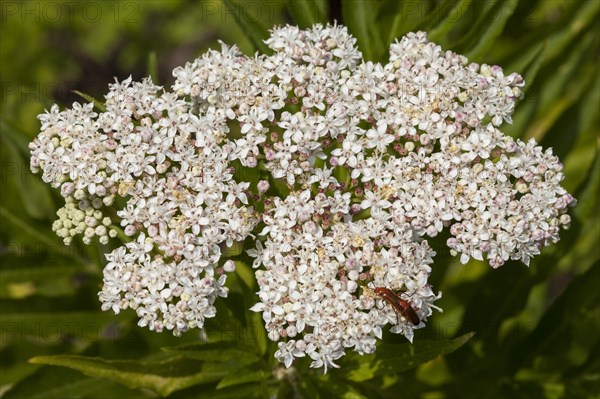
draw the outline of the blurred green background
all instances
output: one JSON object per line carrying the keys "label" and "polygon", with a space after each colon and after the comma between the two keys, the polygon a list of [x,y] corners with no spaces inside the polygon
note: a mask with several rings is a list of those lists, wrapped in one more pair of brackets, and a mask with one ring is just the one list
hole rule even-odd
{"label": "blurred green background", "polygon": [[[600,168],[597,154],[600,128],[599,19],[600,1],[435,0],[347,0],[188,1],[176,0],[119,1],[1,1],[1,5],[0,218],[0,397],[31,398],[203,397],[490,398],[600,398],[600,234],[598,206]],[[386,335],[375,356],[345,356],[339,369],[324,375],[302,362],[285,374],[271,357],[276,347],[265,339],[260,315],[248,314],[257,288],[248,269],[242,267],[227,281],[232,295],[218,304],[218,315],[201,331],[192,331],[179,338],[136,327],[134,313],[101,313],[98,298],[104,254],[110,247],[74,245],[66,248],[50,229],[57,209],[62,205],[60,196],[29,171],[27,145],[39,132],[38,114],[55,102],[67,107],[79,99],[73,89],[101,98],[115,77],[140,79],[148,74],[167,87],[172,83],[171,70],[218,46],[217,40],[238,44],[247,55],[261,48],[269,27],[289,22],[303,27],[330,20],[345,24],[356,37],[366,59],[385,62],[390,41],[412,30],[426,30],[431,40],[469,57],[474,62],[502,65],[506,73],[521,72],[527,82],[525,98],[518,105],[513,124],[501,130],[521,139],[535,138],[545,148],[552,146],[565,165],[565,186],[578,200],[571,229],[563,233],[560,243],[547,248],[528,267],[513,261],[496,271],[477,261],[462,266],[449,256],[442,239],[432,243],[438,252],[431,282],[444,296],[437,304],[445,310],[431,317],[426,328],[417,332],[413,346],[400,337]],[[29,358],[61,354],[100,357],[106,360],[71,357],[38,358],[37,363],[66,365],[70,368],[28,363]]]}

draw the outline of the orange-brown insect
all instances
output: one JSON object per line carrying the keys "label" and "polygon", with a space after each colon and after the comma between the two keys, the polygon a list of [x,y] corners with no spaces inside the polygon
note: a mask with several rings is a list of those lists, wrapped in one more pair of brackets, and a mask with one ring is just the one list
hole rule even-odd
{"label": "orange-brown insect", "polygon": [[408,301],[403,300],[400,296],[389,289],[384,287],[377,287],[373,290],[394,308],[394,310],[412,323],[412,324],[417,325],[421,322],[416,312]]}

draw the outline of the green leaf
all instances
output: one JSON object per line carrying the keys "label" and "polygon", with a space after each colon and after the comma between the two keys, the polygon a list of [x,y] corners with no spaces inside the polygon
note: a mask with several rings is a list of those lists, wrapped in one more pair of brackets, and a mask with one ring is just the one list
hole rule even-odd
{"label": "green leaf", "polygon": [[[438,24],[433,28],[428,31],[428,39],[443,46],[448,45],[449,41],[449,33],[455,26],[459,20],[469,14],[468,11],[473,5],[473,0],[461,0],[455,4],[447,14],[442,18],[442,22]],[[439,15],[439,9],[435,9],[432,15]],[[447,4],[444,10],[448,9]],[[443,5],[439,6],[443,8]]]}
{"label": "green leaf", "polygon": [[241,29],[248,37],[256,49],[262,53],[270,53],[270,49],[264,42],[268,34],[268,30],[260,22],[253,18],[251,14],[244,12],[243,8],[240,4],[235,2],[232,0],[223,0],[223,1],[228,13],[233,15],[235,20]]}
{"label": "green leaf", "polygon": [[236,261],[235,262],[236,269],[235,272],[249,289],[254,289],[256,286],[256,280],[254,270],[244,262]]}
{"label": "green leaf", "polygon": [[502,2],[501,6],[499,6],[497,12],[493,13],[491,17],[491,22],[486,27],[483,33],[479,30],[478,40],[476,45],[467,53],[467,57],[470,59],[478,60],[482,58],[493,45],[495,40],[503,31],[507,21],[514,12],[518,4],[518,0],[507,0]]}
{"label": "green leaf", "polygon": [[287,10],[290,14],[294,22],[301,28],[309,28],[316,23],[320,23],[324,24],[327,23],[327,3],[323,0],[288,0],[286,4]]}
{"label": "green leaf", "polygon": [[251,168],[243,165],[238,161],[240,160],[236,160],[230,164],[235,168],[234,177],[237,182],[249,182],[252,186],[256,186],[260,179],[260,173],[259,168]]}
{"label": "green leaf", "polygon": [[158,85],[160,81],[159,78],[158,64],[157,55],[155,51],[153,51],[148,54],[147,67],[147,73],[151,78],[154,84]]}
{"label": "green leaf", "polygon": [[462,346],[472,338],[473,333],[468,333],[452,340],[428,341],[419,341],[414,343],[394,344],[379,344],[375,354],[367,357],[359,362],[356,368],[348,371],[347,378],[352,381],[359,382],[368,380],[381,375],[398,373],[413,368],[430,361],[439,356],[453,352]]}
{"label": "green leaf", "polygon": [[235,370],[235,371],[229,374],[220,381],[216,387],[218,390],[232,386],[250,383],[255,382],[259,382],[265,380],[268,375],[268,371],[261,369],[261,363],[253,363]]}
{"label": "green leaf", "polygon": [[351,175],[349,171],[346,167],[342,167],[338,166],[334,168],[333,175],[340,183],[345,183],[348,188],[350,185],[351,179]]}
{"label": "green leaf", "polygon": [[[597,111],[600,106],[600,74],[596,74],[596,77],[593,83],[589,86],[587,95],[580,100],[581,108],[580,122],[582,131],[581,135],[587,143],[592,144],[597,136],[596,137],[597,130],[600,125],[600,115]],[[581,170],[585,170],[585,165],[582,165]],[[586,164],[591,164],[589,160]],[[577,147],[573,150],[577,151]]]}
{"label": "green leaf", "polygon": [[22,219],[12,214],[13,213],[0,205],[0,214],[4,219],[9,221],[17,227],[22,230],[33,238],[35,238],[37,241],[45,243],[49,245],[55,245],[58,241],[58,237],[48,234],[37,229],[23,221]]}
{"label": "green leaf", "polygon": [[598,261],[584,273],[576,277],[558,299],[553,303],[533,330],[513,351],[511,365],[514,369],[528,361],[532,361],[538,356],[547,351],[551,351],[557,344],[569,344],[570,340],[565,341],[565,336],[570,336],[569,331],[577,324],[582,322],[584,318],[591,318],[596,320],[596,329],[598,325],[597,314],[600,303],[600,291],[597,286],[600,282],[600,261]]}
{"label": "green leaf", "polygon": [[99,111],[104,112],[106,111],[106,107],[105,107],[104,103],[96,99],[90,95],[79,91],[77,90],[73,90],[73,92],[86,100],[90,103],[93,103],[94,105]]}
{"label": "green leaf", "polygon": [[[80,251],[73,246],[71,248],[64,245],[56,235],[50,233],[44,229],[40,229],[18,217],[4,207],[0,205],[0,216],[22,232],[29,236],[27,242],[21,248],[26,250],[31,247],[33,251],[24,251],[25,255],[30,254],[40,254],[45,252],[47,256],[43,264],[49,264],[58,258],[62,261],[76,262],[80,265],[85,266],[95,265],[92,255],[95,250],[90,249],[82,255]],[[12,243],[8,243],[9,248]],[[10,264],[6,262],[5,266]],[[92,271],[91,269],[85,271]]]}
{"label": "green leaf", "polygon": [[244,243],[242,242],[233,242],[231,246],[228,246],[224,244],[222,245],[221,250],[222,256],[226,258],[230,258],[239,255],[243,252],[244,248]]}
{"label": "green leaf", "polygon": [[386,38],[385,44],[389,45],[397,38],[415,29],[422,22],[420,18],[425,12],[425,4],[420,0],[391,0],[385,2],[378,12],[377,22],[381,29],[382,37]]}
{"label": "green leaf", "polygon": [[342,14],[344,23],[348,28],[351,34],[357,38],[358,48],[363,54],[366,61],[379,61],[385,52],[384,43],[380,36],[375,19],[377,14],[377,9],[378,3],[373,3],[362,0],[342,0]]}
{"label": "green leaf", "polygon": [[250,321],[243,331],[248,340],[251,340],[256,346],[259,354],[264,356],[266,354],[268,346],[268,340],[267,335],[261,313],[253,312],[249,312],[252,314],[249,318]]}
{"label": "green leaf", "polygon": [[18,190],[19,196],[28,216],[34,219],[46,219],[53,214],[55,208],[50,193],[49,187],[42,182],[40,178],[33,175],[29,169],[28,162],[15,151],[9,152],[9,160],[4,166],[14,185]]}
{"label": "green leaf", "polygon": [[92,342],[109,336],[109,330],[118,320],[122,321],[130,319],[134,315],[128,314],[120,315],[118,319],[115,315],[107,312],[89,312],[17,313],[7,313],[3,312],[0,325],[1,339],[2,343],[29,341],[38,343],[42,345],[60,345],[65,338],[79,338],[87,342]]}
{"label": "green leaf", "polygon": [[181,357],[175,357],[161,361],[108,360],[104,359],[73,355],[56,355],[54,356],[40,356],[30,359],[30,363],[67,367],[81,372],[88,376],[106,378],[134,389],[143,388],[149,389],[163,396],[167,396],[176,391],[195,385],[218,380],[224,377],[226,373],[222,371],[203,370],[201,362]]}
{"label": "green leaf", "polygon": [[80,267],[76,266],[60,266],[56,267],[24,267],[16,269],[0,270],[0,298],[4,297],[13,298],[23,298],[34,294],[52,296],[71,294],[74,293],[76,286],[73,282],[73,277],[82,271]]}
{"label": "green leaf", "polygon": [[577,37],[591,24],[597,23],[597,16],[600,11],[600,2],[596,1],[586,1],[588,2],[573,3],[577,12],[561,31],[553,34],[550,38],[547,46],[548,50],[545,56],[546,60],[552,59],[556,57],[561,58],[570,46],[576,45]]}
{"label": "green leaf", "polygon": [[[485,268],[484,274],[474,281],[467,282],[453,287],[456,294],[466,306],[462,322],[463,328],[473,329],[477,333],[478,341],[490,352],[501,350],[498,345],[498,332],[504,320],[517,315],[526,304],[528,294],[536,281],[525,265],[516,261],[509,261],[501,268],[493,270],[485,264],[481,265]],[[540,271],[537,279],[543,279],[542,271]],[[544,270],[548,274],[548,268]]]}
{"label": "green leaf", "polygon": [[256,383],[248,383],[246,384],[240,384],[216,390],[213,386],[207,387],[207,389],[202,390],[193,388],[189,390],[181,392],[182,395],[175,394],[176,398],[187,399],[228,399],[251,398],[263,398],[274,397],[264,393],[263,385]]}
{"label": "green leaf", "polygon": [[589,52],[593,47],[591,43],[593,39],[592,36],[586,36],[572,51],[560,66],[559,71],[547,71],[553,76],[545,80],[545,84],[539,97],[540,101],[538,105],[538,118],[530,123],[528,128],[523,137],[527,139],[533,137],[539,142],[552,127],[558,119],[569,107],[580,99],[581,94],[593,81],[594,75],[587,73],[582,73],[580,66],[586,65],[583,61],[587,60],[590,55]]}
{"label": "green leaf", "polygon": [[192,359],[213,362],[225,362],[233,360],[237,365],[252,363],[258,361],[258,356],[255,348],[241,345],[236,341],[218,341],[220,342],[203,343],[187,344],[179,346],[162,348],[163,351],[174,353]]}
{"label": "green leaf", "polygon": [[17,147],[17,150],[21,155],[26,156],[29,154],[29,139],[26,131],[21,130],[16,126],[3,118],[0,118],[0,136],[3,140],[9,140],[13,146]]}
{"label": "green leaf", "polygon": [[526,83],[524,90],[526,94],[530,87],[535,87],[533,86],[537,74],[540,70],[542,65],[543,57],[544,52],[546,48],[546,41],[538,46],[533,48],[533,50],[529,52],[532,56],[531,63],[528,64],[526,68],[518,69],[509,69],[515,71],[523,70],[523,77]]}
{"label": "green leaf", "polygon": [[110,397],[145,398],[151,397],[150,395],[130,390],[118,384],[109,382],[99,378],[91,378],[83,376],[79,372],[68,369],[52,367],[41,367],[31,375],[11,387],[1,398],[6,399],[26,398],[33,399],[54,399],[58,398],[65,399],[85,398],[90,399],[94,398],[103,399]]}
{"label": "green leaf", "polygon": [[486,2],[473,2],[471,10],[467,13],[463,13],[456,22],[456,26],[450,34],[452,41],[448,44],[456,51],[465,54],[473,48],[497,15],[495,12],[506,0],[490,0]]}
{"label": "green leaf", "polygon": [[353,387],[346,381],[341,380],[334,377],[330,373],[318,379],[314,379],[321,391],[330,393],[332,397],[343,399],[367,399],[367,396],[363,395]]}
{"label": "green leaf", "polygon": [[277,194],[280,198],[284,198],[288,196],[291,192],[292,191],[285,180],[277,178],[278,179],[271,177],[273,176],[269,176],[269,179],[271,187],[277,192]]}
{"label": "green leaf", "polygon": [[[584,176],[585,178],[580,184],[577,190],[578,198],[579,202],[573,212],[577,218],[582,221],[591,220],[597,220],[596,217],[598,214],[598,205],[597,201],[600,189],[598,184],[600,181],[600,157],[598,153],[596,153],[595,159],[590,163],[588,171]],[[593,231],[598,235],[598,228],[597,224],[590,224],[588,228],[592,231],[586,232],[588,235]]]}
{"label": "green leaf", "polygon": [[26,134],[5,121],[0,119],[0,132],[2,139],[2,143],[8,146],[2,150],[6,150],[8,158],[3,162],[2,169],[3,179],[8,178],[19,191],[21,201],[27,213],[31,218],[38,219],[46,219],[55,211],[55,206],[51,196],[50,187],[42,182],[40,178],[36,176],[30,171],[29,162],[29,157],[28,142]]}

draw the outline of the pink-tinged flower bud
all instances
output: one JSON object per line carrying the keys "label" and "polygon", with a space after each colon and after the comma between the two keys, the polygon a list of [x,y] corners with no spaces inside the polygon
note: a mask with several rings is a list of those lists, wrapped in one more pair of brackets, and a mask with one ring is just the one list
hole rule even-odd
{"label": "pink-tinged flower bud", "polygon": [[248,157],[245,162],[247,167],[253,168],[257,166],[258,163],[256,158],[254,157]]}
{"label": "pink-tinged flower bud", "polygon": [[131,225],[127,225],[124,230],[125,235],[129,236],[133,236],[137,231],[136,227],[134,225],[130,224]]}
{"label": "pink-tinged flower bud", "polygon": [[265,180],[262,180],[257,183],[257,188],[259,193],[262,194],[266,193],[270,186],[269,182]]}
{"label": "pink-tinged flower bud", "polygon": [[235,262],[231,260],[227,260],[223,266],[223,270],[226,272],[230,273],[235,271],[236,267],[235,266]]}

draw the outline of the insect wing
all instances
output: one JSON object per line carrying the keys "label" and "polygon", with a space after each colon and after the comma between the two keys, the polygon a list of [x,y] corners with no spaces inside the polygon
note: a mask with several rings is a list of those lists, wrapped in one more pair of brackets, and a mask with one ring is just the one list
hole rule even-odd
{"label": "insect wing", "polygon": [[375,288],[375,292],[382,297],[385,301],[389,303],[397,313],[405,318],[413,324],[417,325],[421,322],[416,312],[412,307],[409,302],[404,300],[398,295],[392,291],[386,288],[382,287]]}

